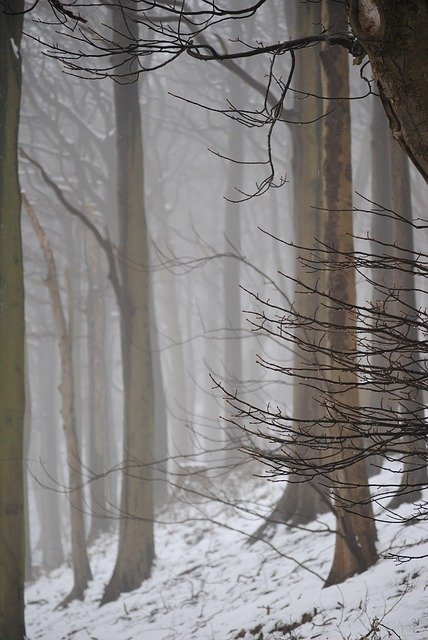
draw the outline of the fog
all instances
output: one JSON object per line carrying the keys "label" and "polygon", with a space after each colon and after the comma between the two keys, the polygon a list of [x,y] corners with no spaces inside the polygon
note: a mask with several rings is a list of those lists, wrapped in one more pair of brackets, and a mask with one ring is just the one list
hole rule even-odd
{"label": "fog", "polygon": [[[19,120],[19,171],[25,298],[25,383],[24,458],[27,631],[29,638],[110,637],[115,640],[185,638],[387,638],[388,628],[396,637],[421,638],[426,630],[405,613],[421,597],[412,566],[426,575],[423,523],[426,519],[426,184],[390,133],[369,63],[325,42],[252,55],[257,48],[310,35],[340,32],[340,3],[294,3],[226,16],[200,3],[210,18],[184,18],[174,3],[142,8],[128,1],[114,7],[42,2],[26,13],[18,57],[23,69]],[[409,561],[407,598],[382,631],[381,601],[399,597],[397,559]],[[321,588],[344,589],[341,620]],[[366,585],[372,596],[364,607],[366,628],[354,614]],[[270,585],[279,569],[281,581],[272,590],[272,604],[260,578],[264,566]],[[200,581],[184,599],[184,574]],[[280,608],[293,591],[295,616]],[[157,589],[164,594],[152,611],[148,599]],[[111,622],[94,615],[100,604]],[[415,527],[411,543],[405,533],[409,522]],[[224,54],[241,51],[243,56],[230,59]],[[233,601],[251,608],[235,610]],[[267,613],[253,616],[256,606]]]}

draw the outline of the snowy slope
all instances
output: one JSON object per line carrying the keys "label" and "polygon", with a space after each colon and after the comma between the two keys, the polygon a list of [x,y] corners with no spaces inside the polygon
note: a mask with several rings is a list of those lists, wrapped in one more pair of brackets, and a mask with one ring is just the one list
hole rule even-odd
{"label": "snowy slope", "polygon": [[[157,557],[152,577],[138,589],[103,607],[98,606],[104,584],[108,581],[114,564],[116,546],[114,537],[106,536],[92,548],[91,563],[95,578],[88,588],[84,602],[74,602],[65,610],[56,611],[55,607],[71,589],[72,572],[66,566],[40,578],[26,590],[28,640],[219,640],[249,639],[261,640],[298,639],[347,640],[400,638],[404,640],[428,640],[428,557],[400,564],[385,557],[372,569],[337,586],[322,588],[332,557],[335,536],[328,530],[335,526],[330,514],[305,529],[279,527],[271,541],[248,546],[243,532],[253,532],[261,520],[245,512],[244,505],[254,512],[280,494],[281,486],[259,478],[244,481],[238,483],[254,503],[238,502],[233,509],[217,502],[200,501],[196,506],[177,501],[159,519],[172,524],[156,524]],[[428,524],[422,522],[406,526],[395,524],[379,524],[379,551],[383,554],[402,552],[420,556],[428,553]],[[411,506],[402,506],[402,513],[411,513]]]}

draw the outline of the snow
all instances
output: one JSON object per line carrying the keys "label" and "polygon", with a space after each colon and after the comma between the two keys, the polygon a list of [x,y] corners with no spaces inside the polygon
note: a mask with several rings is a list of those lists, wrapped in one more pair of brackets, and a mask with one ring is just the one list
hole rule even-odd
{"label": "snow", "polygon": [[[183,500],[174,501],[164,513],[159,514],[156,526],[156,559],[152,577],[131,593],[123,594],[117,602],[99,608],[99,600],[114,565],[116,548],[115,539],[110,535],[103,536],[91,550],[91,565],[95,577],[88,588],[83,602],[75,601],[65,610],[55,610],[56,605],[68,594],[72,584],[72,570],[65,566],[41,577],[26,589],[28,640],[188,640],[307,640],[317,638],[321,640],[381,640],[390,638],[428,640],[428,558],[401,563],[386,556],[390,553],[422,556],[428,553],[428,526],[422,521],[407,526],[396,522],[378,524],[378,548],[383,557],[374,568],[339,585],[323,589],[323,579],[328,573],[334,547],[333,520],[330,514],[307,527],[293,528],[278,525],[273,539],[248,546],[245,534],[253,532],[261,521],[252,512],[275,501],[283,488],[279,485],[258,477],[230,480],[233,486],[235,507],[231,507],[212,500],[190,504],[189,494],[182,493]],[[400,515],[412,514],[412,505],[402,505]],[[245,496],[250,496],[251,504],[245,502]]]}

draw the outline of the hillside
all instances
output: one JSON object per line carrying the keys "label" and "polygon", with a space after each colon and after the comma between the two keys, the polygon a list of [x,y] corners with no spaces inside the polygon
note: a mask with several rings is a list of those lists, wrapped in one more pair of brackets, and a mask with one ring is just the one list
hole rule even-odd
{"label": "hillside", "polygon": [[[230,479],[230,494],[221,493],[221,498],[234,501],[234,506],[227,506],[220,501],[196,500],[194,495],[185,493],[158,517],[156,551],[157,557],[152,577],[137,590],[122,596],[118,601],[99,608],[98,603],[113,566],[116,546],[113,536],[105,536],[91,549],[91,563],[95,578],[86,593],[85,602],[73,602],[67,610],[54,610],[71,586],[71,569],[63,567],[41,577],[27,588],[27,633],[30,640],[253,640],[313,640],[343,640],[382,639],[423,640],[428,639],[428,558],[421,558],[401,563],[387,556],[400,553],[421,556],[428,554],[428,527],[423,521],[407,526],[391,522],[379,522],[379,548],[382,558],[377,565],[362,575],[353,577],[340,585],[323,589],[323,579],[327,574],[334,546],[333,518],[329,515],[305,528],[278,527],[273,538],[267,543],[246,544],[246,533],[252,533],[260,521],[253,512],[263,512],[281,490],[280,485],[255,477],[244,483],[243,478]],[[402,506],[400,513],[411,514],[412,506]],[[246,501],[238,486],[245,488]],[[373,482],[382,481],[379,475]]]}

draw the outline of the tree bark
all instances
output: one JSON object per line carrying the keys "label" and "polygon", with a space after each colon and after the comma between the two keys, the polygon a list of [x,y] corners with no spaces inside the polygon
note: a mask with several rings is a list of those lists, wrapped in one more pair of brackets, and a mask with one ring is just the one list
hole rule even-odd
{"label": "tree bark", "polygon": [[[323,47],[322,54],[323,71],[322,76],[323,94],[330,97],[326,106],[327,113],[334,107],[334,113],[323,118],[322,172],[323,176],[324,235],[324,242],[338,252],[353,253],[353,248],[351,134],[349,100],[334,100],[334,98],[349,97],[349,78],[348,57],[345,51],[337,47]],[[377,561],[377,554],[375,546],[376,532],[368,484],[365,461],[361,461],[335,471],[332,480],[337,532],[333,562],[325,586],[339,583],[355,573],[361,573]],[[338,302],[329,304],[328,319],[335,329],[331,329],[328,338],[332,361],[327,383],[326,407],[336,422],[327,436],[341,440],[343,436],[349,437],[354,449],[360,451],[363,447],[362,439],[342,417],[337,405],[342,402],[351,411],[358,407],[357,381],[351,367],[345,374],[335,360],[335,353],[340,358],[347,357],[351,363],[356,347],[355,333],[345,328],[354,321],[347,310],[347,305],[355,305],[356,299],[355,282],[355,271],[347,269],[332,270],[327,271],[326,291]],[[346,30],[346,17],[343,5],[332,0],[323,0],[322,23],[325,28],[340,31]],[[340,443],[334,451],[338,465],[346,460],[346,451]],[[340,257],[333,251],[331,258],[332,262],[339,261]],[[349,383],[344,385],[343,376]]]}
{"label": "tree bark", "polygon": [[[321,94],[321,65],[319,53],[316,48],[309,48],[301,52],[301,63],[297,66],[294,85],[296,89],[305,93],[296,94],[293,111],[293,119],[302,124],[290,126],[293,145],[293,193],[294,221],[297,245],[312,253],[316,252],[317,242],[321,237],[321,229],[319,208],[322,204],[322,178],[320,174],[321,156],[321,135],[323,106],[322,101],[315,97]],[[283,499],[287,497],[290,503],[284,514],[291,523],[298,524],[313,520],[321,513],[325,513],[328,503],[328,496],[324,502],[320,497],[323,490],[315,479],[301,486],[297,481],[297,477],[285,487]],[[296,379],[293,388],[293,420],[316,421],[322,414],[323,409],[314,389],[308,389],[303,380]],[[311,33],[315,25],[321,24],[321,3],[309,3],[302,5],[298,3],[296,10],[296,33],[304,35]],[[310,318],[323,312],[319,297],[314,293],[301,294],[301,285],[296,284],[294,298],[296,306],[303,317]],[[298,350],[294,356],[293,366],[296,372],[311,365],[318,368],[320,356]],[[320,273],[309,274],[297,258],[296,265],[296,279],[316,289],[316,283],[323,277]],[[297,329],[296,341],[315,342],[318,338],[307,325]],[[305,458],[305,451],[300,449],[298,455]],[[308,358],[314,359],[309,364]]]}
{"label": "tree bark", "polygon": [[25,376],[24,353],[24,296],[22,251],[20,221],[21,201],[18,173],[18,133],[21,90],[21,69],[20,46],[24,4],[23,0],[16,0],[13,4],[13,10],[22,13],[13,17],[4,4],[0,10],[0,352],[1,356],[0,377],[0,440],[2,449],[0,467],[0,640],[22,640],[25,636],[24,611],[25,543],[23,455]]}
{"label": "tree bark", "polygon": [[425,62],[428,58],[428,4],[426,0],[407,0],[403,2],[392,2],[388,0],[349,0],[349,23],[354,33],[367,52],[385,111],[388,117],[393,137],[397,140],[423,177],[428,181],[428,76]]}
{"label": "tree bark", "polygon": [[[76,599],[82,600],[89,581],[92,577],[86,546],[82,481],[82,464],[76,426],[73,359],[72,355],[73,339],[71,328],[71,322],[66,320],[59,289],[56,265],[48,237],[41,226],[33,209],[25,195],[24,202],[26,210],[44,255],[47,270],[46,285],[48,289],[57,333],[61,367],[60,389],[61,397],[61,414],[66,441],[70,496],[71,550],[74,582],[72,590],[68,596],[60,603],[59,607],[66,607],[72,601]],[[69,299],[70,314],[73,302]]]}
{"label": "tree bark", "polygon": [[[123,473],[121,495],[118,555],[112,577],[103,594],[101,605],[116,599],[121,593],[130,591],[140,586],[141,582],[150,576],[154,556],[152,464],[154,459],[153,437],[154,429],[154,394],[150,342],[149,285],[147,228],[144,207],[144,183],[142,133],[138,88],[138,82],[131,77],[134,81],[127,84],[116,82],[114,86],[117,150],[118,182],[118,200],[122,287],[121,331],[122,361],[124,384],[124,466],[130,468]],[[117,34],[123,31],[123,14],[115,11],[113,25]],[[129,20],[127,24],[127,33],[133,38],[138,38],[138,25]],[[122,3],[124,10],[127,3]]]}
{"label": "tree bark", "polygon": [[[296,94],[293,109],[293,119],[301,124],[290,125],[293,154],[293,202],[295,237],[296,244],[310,252],[316,251],[316,240],[320,238],[321,230],[319,213],[316,209],[322,206],[322,179],[320,175],[321,153],[321,119],[323,111],[322,101],[314,97],[321,93],[321,70],[319,52],[315,47],[300,51],[301,61],[296,68],[293,87],[305,94]],[[285,486],[283,494],[263,524],[255,532],[251,538],[258,539],[265,537],[274,526],[279,523],[300,524],[310,522],[327,509],[328,496],[324,502],[320,497],[321,487],[312,487],[311,483],[317,484],[316,479],[305,482],[304,478],[293,475]],[[295,379],[293,386],[293,420],[312,421],[321,416],[322,408],[314,396],[315,390],[307,388],[303,380]],[[321,4],[303,4],[297,3],[295,10],[295,24],[293,28],[296,33],[304,35],[312,33],[313,27],[321,23]],[[299,313],[304,317],[309,318],[320,312],[320,301],[315,293],[301,295],[301,287],[298,283],[295,289],[294,300]],[[314,273],[312,279],[297,258],[295,279],[315,288],[316,281],[320,278],[320,273]],[[301,353],[297,346],[293,359],[293,369],[298,372],[309,367],[310,353]],[[296,328],[296,342],[316,340],[316,335],[311,335],[310,328]],[[300,447],[298,454],[301,458],[305,456],[304,448]],[[308,393],[312,401],[308,404]],[[315,360],[313,366],[318,366]]]}

